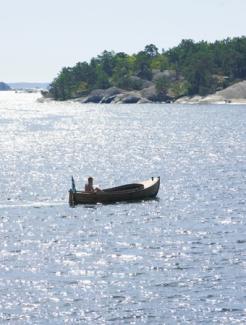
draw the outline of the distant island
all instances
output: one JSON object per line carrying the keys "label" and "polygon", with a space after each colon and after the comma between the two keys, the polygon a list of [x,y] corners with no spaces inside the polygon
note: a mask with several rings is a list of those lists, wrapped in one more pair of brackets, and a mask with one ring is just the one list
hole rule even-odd
{"label": "distant island", "polygon": [[0,91],[12,90],[11,89],[11,87],[7,84],[3,82],[0,82]]}
{"label": "distant island", "polygon": [[14,83],[9,83],[9,86],[14,90],[28,90],[32,89],[43,90],[47,89],[49,85],[49,83],[33,82],[12,82]]}
{"label": "distant island", "polygon": [[214,99],[223,99],[223,93],[224,89],[240,82],[240,89],[246,89],[246,85],[241,83],[246,77],[246,37],[236,37],[210,43],[203,41],[195,43],[192,39],[182,40],[179,45],[166,51],[164,49],[160,52],[156,46],[152,44],[146,46],[143,51],[130,55],[123,52],[116,53],[112,51],[106,51],[87,62],[79,62],[73,67],[64,67],[50,85],[49,90],[43,93],[44,96],[59,100],[69,100],[74,99],[83,103],[141,103],[164,102],[184,102],[197,95],[196,100],[205,98],[211,94],[218,94]]}

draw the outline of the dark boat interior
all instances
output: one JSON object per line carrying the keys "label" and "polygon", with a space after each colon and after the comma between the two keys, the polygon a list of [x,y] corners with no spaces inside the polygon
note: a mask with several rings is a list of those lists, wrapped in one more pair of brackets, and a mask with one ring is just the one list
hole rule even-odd
{"label": "dark boat interior", "polygon": [[103,189],[104,192],[118,192],[123,191],[132,190],[134,189],[139,190],[144,188],[144,185],[135,183],[131,184],[129,184],[116,187],[111,188]]}

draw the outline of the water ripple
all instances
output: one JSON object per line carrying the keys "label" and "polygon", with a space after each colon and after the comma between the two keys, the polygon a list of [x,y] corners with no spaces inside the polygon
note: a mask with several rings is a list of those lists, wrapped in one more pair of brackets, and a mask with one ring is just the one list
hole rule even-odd
{"label": "water ripple", "polygon": [[[246,111],[244,106],[223,106],[127,105],[89,106],[70,103],[37,103],[37,94],[16,94],[12,92],[0,92],[0,239],[0,322],[16,324],[126,324],[190,324],[206,323],[231,324],[246,323],[244,290],[246,276],[245,233],[245,194],[246,190],[245,173],[246,144],[245,139]],[[78,187],[83,187],[86,175],[94,175],[100,186],[110,186],[161,175],[161,186],[158,200],[141,202],[78,206],[72,210],[67,204],[70,175],[74,175]]]}

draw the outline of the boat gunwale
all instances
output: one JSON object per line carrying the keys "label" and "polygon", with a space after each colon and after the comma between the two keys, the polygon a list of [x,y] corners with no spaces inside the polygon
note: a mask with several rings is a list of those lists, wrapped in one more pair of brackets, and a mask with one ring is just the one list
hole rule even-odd
{"label": "boat gunwale", "polygon": [[[130,188],[115,190],[117,189],[121,187],[121,186],[112,188],[108,188],[93,192],[78,191],[74,192],[77,194],[86,195],[88,196],[98,194],[98,195],[103,194],[117,194],[129,192],[134,192],[144,190],[146,190],[142,184],[136,184],[140,186],[138,186],[132,187],[134,188]],[[122,185],[122,188],[123,187],[128,185]],[[130,183],[129,185],[131,185]]]}

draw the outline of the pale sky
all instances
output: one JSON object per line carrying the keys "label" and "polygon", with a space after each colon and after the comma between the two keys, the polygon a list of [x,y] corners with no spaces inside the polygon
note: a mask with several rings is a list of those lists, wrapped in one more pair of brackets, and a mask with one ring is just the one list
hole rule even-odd
{"label": "pale sky", "polygon": [[212,41],[229,37],[246,35],[246,0],[110,0],[0,0],[0,40],[1,44],[0,57],[0,81],[11,82],[29,81],[34,82],[51,82],[63,66],[73,66],[79,61],[89,61],[91,57],[96,56],[105,50],[123,51],[130,54],[140,51],[148,44],[153,43],[160,49],[166,49],[178,45],[181,40],[189,38],[198,41],[203,40]]}

